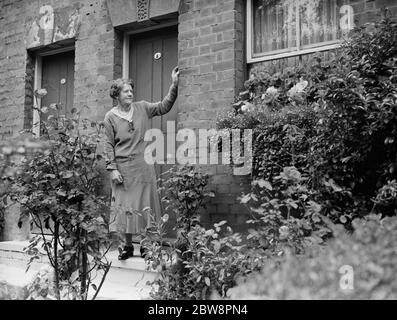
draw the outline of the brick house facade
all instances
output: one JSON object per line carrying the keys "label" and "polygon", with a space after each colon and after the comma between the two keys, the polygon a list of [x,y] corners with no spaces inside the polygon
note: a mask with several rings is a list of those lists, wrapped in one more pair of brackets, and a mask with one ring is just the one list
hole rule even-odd
{"label": "brick house facade", "polygon": [[[30,0],[0,0],[0,135],[2,139],[17,135],[21,129],[31,127],[35,117],[32,111],[34,89],[42,86],[47,71],[51,82],[53,69],[69,53],[73,66],[65,65],[61,84],[72,82],[72,88],[59,86],[59,97],[65,100],[66,107],[80,108],[85,105],[89,107],[91,119],[100,121],[112,105],[108,92],[112,79],[137,76],[145,83],[145,73],[139,73],[139,64],[133,62],[148,56],[145,52],[147,38],[153,39],[151,57],[159,40],[161,40],[163,50],[171,42],[159,39],[176,31],[176,50],[174,55],[181,72],[177,107],[174,115],[178,128],[188,128],[196,130],[214,128],[217,113],[230,107],[252,68],[261,66],[274,71],[307,61],[313,52],[321,51],[325,56],[338,44],[334,41],[329,47],[311,45],[309,49],[293,50],[284,44],[281,50],[265,49],[266,35],[263,14],[269,17],[276,12],[275,19],[287,13],[284,7],[275,12],[271,7],[276,1],[230,0]],[[234,176],[230,167],[219,164],[204,167],[211,175],[211,187],[217,194],[203,214],[203,221],[210,224],[227,218],[237,230],[244,225],[247,215],[246,209],[240,205],[236,197],[249,187],[249,176]],[[376,19],[379,8],[388,6],[393,15],[397,15],[397,0],[317,0],[334,3],[341,15],[348,14],[358,25]],[[165,89],[153,94],[158,86],[166,88],[168,83],[157,83],[157,77],[152,77],[152,95],[146,98],[159,100]],[[157,71],[155,62],[151,62],[153,75]],[[343,13],[342,5],[349,3],[349,7]],[[262,49],[255,51],[259,40]],[[262,31],[258,31],[257,23],[261,23]],[[141,50],[133,47],[139,43]],[[255,16],[260,10],[262,17]],[[280,2],[293,2],[298,0],[288,0]],[[51,60],[56,55],[60,60]],[[143,90],[141,96],[146,97]]]}

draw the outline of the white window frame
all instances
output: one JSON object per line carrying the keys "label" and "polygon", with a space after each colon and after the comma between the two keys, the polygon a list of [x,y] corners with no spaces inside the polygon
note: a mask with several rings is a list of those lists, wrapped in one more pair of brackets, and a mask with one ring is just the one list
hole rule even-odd
{"label": "white window frame", "polygon": [[[246,49],[247,63],[253,63],[285,58],[297,56],[312,53],[330,50],[335,49],[341,47],[342,40],[339,40],[324,42],[318,44],[314,44],[312,48],[308,48],[289,51],[284,52],[289,49],[283,49],[278,51],[273,51],[268,53],[254,54],[253,51],[253,32],[254,28],[253,7],[253,0],[246,0],[246,14],[247,28],[246,45]],[[297,31],[299,34],[299,24],[297,18]],[[300,39],[297,37],[298,45],[298,49]],[[297,10],[298,15],[299,10]]]}

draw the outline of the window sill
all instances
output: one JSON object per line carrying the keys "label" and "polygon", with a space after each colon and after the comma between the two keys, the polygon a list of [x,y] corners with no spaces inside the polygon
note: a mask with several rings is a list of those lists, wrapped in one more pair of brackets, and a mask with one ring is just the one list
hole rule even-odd
{"label": "window sill", "polygon": [[286,58],[298,56],[313,53],[330,50],[335,49],[341,47],[341,42],[340,42],[332,44],[316,47],[304,49],[297,51],[292,51],[283,53],[267,55],[268,56],[254,57],[249,57],[248,55],[247,64],[254,63],[268,61]]}

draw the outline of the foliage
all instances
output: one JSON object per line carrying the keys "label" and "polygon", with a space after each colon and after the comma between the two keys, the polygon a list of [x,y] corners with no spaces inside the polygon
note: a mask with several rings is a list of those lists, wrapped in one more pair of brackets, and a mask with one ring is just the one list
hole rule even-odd
{"label": "foliage", "polygon": [[[39,108],[41,137],[36,141],[44,141],[49,147],[42,152],[34,152],[24,157],[19,168],[22,174],[16,175],[12,185],[13,199],[21,205],[22,214],[29,216],[39,230],[40,234],[30,240],[27,252],[32,255],[28,267],[39,255],[39,246],[44,247],[55,274],[55,298],[60,299],[87,299],[89,290],[93,289],[95,298],[110,267],[110,263],[105,259],[105,254],[110,247],[110,239],[107,230],[107,199],[100,194],[101,172],[99,164],[101,157],[97,152],[97,145],[101,138],[102,125],[85,119],[81,119],[81,111],[73,110],[71,119],[59,115],[57,104],[48,107]],[[94,284],[95,275],[102,272],[102,282]],[[52,114],[48,115],[47,119],[43,120],[44,115],[53,109]]]}
{"label": "foliage", "polygon": [[[256,180],[252,182],[252,192],[245,195],[240,201],[245,204],[249,203],[252,214],[252,219],[246,222],[252,225],[248,232],[247,240],[252,248],[259,248],[265,251],[266,255],[270,257],[283,255],[286,251],[290,251],[296,254],[303,254],[306,247],[316,244],[323,243],[323,239],[327,238],[332,234],[332,230],[324,222],[324,217],[320,212],[322,207],[310,199],[310,194],[306,185],[307,177],[301,175],[299,171],[294,167],[285,167],[278,177],[273,178],[275,182],[274,186],[264,179]],[[278,192],[274,195],[274,188],[277,188]]]}
{"label": "foliage", "polygon": [[[221,229],[227,221],[222,221],[214,225],[213,229],[207,230],[199,225],[193,226],[187,234],[185,251],[178,250],[173,243],[167,243],[168,246],[161,246],[156,236],[157,241],[150,241],[150,236],[146,237],[143,243],[147,251],[146,261],[148,261],[151,267],[159,272],[160,277],[151,283],[153,289],[151,293],[152,298],[172,300],[191,299],[198,300],[210,298],[214,294],[225,298],[228,294],[228,290],[236,285],[236,278],[254,270],[259,271],[262,264],[263,257],[256,255],[243,244],[241,235],[233,232],[230,227],[226,227],[226,231]],[[150,234],[160,235],[166,222],[163,218],[157,225],[152,224]]]}
{"label": "foliage", "polygon": [[163,200],[167,205],[167,209],[172,209],[177,215],[177,238],[175,243],[168,243],[167,247],[162,245],[165,232],[165,224],[169,218],[165,215],[160,222],[152,224],[147,230],[142,245],[148,250],[145,258],[153,269],[157,269],[160,273],[160,277],[152,283],[153,287],[152,297],[158,299],[208,299],[213,290],[222,296],[226,296],[227,290],[235,284],[235,278],[247,270],[251,270],[254,264],[260,265],[256,256],[249,256],[243,252],[245,247],[239,234],[234,234],[229,226],[222,234],[221,228],[227,221],[222,221],[214,225],[213,229],[206,230],[199,223],[199,209],[203,206],[206,197],[213,196],[213,192],[207,192],[208,175],[195,171],[193,167],[185,166],[186,167],[173,168],[167,173],[168,177],[164,182],[165,196]]}
{"label": "foliage", "polygon": [[226,230],[221,230],[222,226],[226,224],[226,220],[214,224],[214,228],[207,230],[199,226],[195,226],[188,234],[188,248],[185,253],[190,258],[183,261],[186,272],[183,279],[183,297],[190,299],[207,299],[214,295],[222,297],[227,297],[229,293],[229,289],[236,285],[236,281],[239,277],[256,270],[260,270],[264,256],[256,255],[253,251],[249,251],[243,241],[242,235],[233,232],[230,227],[226,227]]}
{"label": "foliage", "polygon": [[164,196],[162,201],[165,205],[165,212],[173,211],[177,217],[175,229],[177,230],[177,240],[176,247],[183,252],[186,248],[187,234],[191,228],[200,222],[200,209],[206,206],[204,202],[206,198],[215,196],[213,192],[206,191],[206,187],[208,182],[209,175],[195,170],[193,166],[184,166],[178,167],[174,166],[164,173],[162,190],[164,190]]}
{"label": "foliage", "polygon": [[[387,17],[383,21],[357,28],[340,50],[333,53],[333,57],[326,62],[316,55],[305,67],[287,68],[273,75],[260,68],[254,68],[250,78],[245,85],[247,90],[241,93],[237,102],[233,105],[234,110],[218,118],[218,129],[242,128],[252,128],[254,134],[253,149],[253,176],[255,180],[264,181],[273,187],[264,198],[257,187],[253,189],[254,196],[263,203],[272,198],[286,210],[293,205],[290,211],[294,217],[311,219],[310,223],[320,223],[309,228],[321,229],[323,224],[317,214],[328,216],[335,222],[343,223],[351,231],[354,218],[364,216],[377,211],[387,215],[395,214],[395,202],[390,202],[382,206],[374,205],[377,191],[396,179],[397,143],[394,138],[397,132],[397,45],[397,24]],[[304,178],[298,185],[283,182],[280,176],[291,168]],[[254,200],[246,203],[255,210],[259,204]],[[322,236],[328,237],[328,233],[324,231]],[[272,208],[261,208],[267,212]]]}
{"label": "foliage", "polygon": [[26,299],[27,295],[27,290],[25,287],[21,288],[16,286],[11,285],[5,281],[1,280],[3,281],[0,281],[0,300],[22,300]]}
{"label": "foliage", "polygon": [[10,186],[16,174],[18,174],[18,164],[21,158],[26,154],[30,154],[33,152],[43,151],[46,147],[44,143],[35,141],[26,136],[22,135],[18,137],[8,140],[1,141],[0,148],[0,239],[4,228],[5,220],[5,211],[11,204],[9,197]]}
{"label": "foliage", "polygon": [[166,211],[171,210],[177,214],[177,228],[189,229],[189,225],[193,225],[199,222],[199,211],[204,204],[205,197],[214,197],[214,192],[205,191],[208,183],[209,177],[208,175],[196,170],[193,166],[187,166],[175,167],[177,166],[171,168],[162,175],[169,177],[167,179],[163,179],[163,185],[162,189],[165,193],[162,200],[166,206]]}
{"label": "foliage", "polygon": [[54,273],[52,268],[48,266],[44,266],[35,274],[30,282],[26,287],[27,295],[24,300],[55,300],[56,292],[54,285]]}
{"label": "foliage", "polygon": [[[171,268],[166,268],[162,276],[157,284],[160,288],[169,287],[171,286],[173,290],[169,291],[175,293],[174,298],[183,297],[180,291],[183,291],[184,281],[183,279],[188,270],[184,268],[184,262],[191,257],[185,253],[189,246],[189,240],[188,236],[192,228],[199,224],[200,220],[199,210],[205,205],[204,200],[208,197],[213,197],[214,193],[206,191],[206,186],[208,182],[209,176],[200,172],[194,170],[193,166],[182,166],[178,167],[173,167],[164,174],[163,183],[164,196],[162,200],[165,205],[166,212],[173,211],[176,215],[177,219],[175,228],[177,231],[177,238],[164,258],[164,256],[160,254],[163,268],[165,268],[167,261],[171,264]],[[177,260],[176,264],[172,264],[172,257],[177,256]],[[170,298],[162,288],[162,294],[165,294],[164,298]],[[160,230],[165,225],[159,225],[156,230]],[[156,251],[162,253],[161,245]],[[152,260],[154,255],[148,255]]]}
{"label": "foliage", "polygon": [[[397,282],[395,277],[397,261],[397,256],[395,252],[395,244],[397,240],[397,217],[388,217],[381,219],[380,215],[370,215],[363,219],[354,219],[353,224],[355,231],[351,236],[342,229],[335,228],[335,238],[329,241],[327,245],[321,248],[315,247],[310,248],[304,256],[299,256],[288,254],[275,260],[270,260],[264,264],[263,270],[244,279],[234,288],[230,292],[230,298],[235,299],[354,299],[397,299]],[[351,282],[346,278],[349,271],[353,272]],[[349,284],[353,286],[349,288]]]}

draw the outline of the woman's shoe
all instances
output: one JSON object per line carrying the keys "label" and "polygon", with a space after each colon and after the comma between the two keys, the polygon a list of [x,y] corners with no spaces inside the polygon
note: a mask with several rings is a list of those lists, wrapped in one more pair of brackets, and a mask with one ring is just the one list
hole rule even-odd
{"label": "woman's shoe", "polygon": [[131,257],[133,257],[134,253],[134,247],[132,246],[124,246],[124,249],[122,250],[119,249],[120,251],[118,258],[118,260],[125,260]]}
{"label": "woman's shoe", "polygon": [[140,249],[140,253],[142,258],[145,258],[146,254],[146,249],[144,249],[141,245]]}

